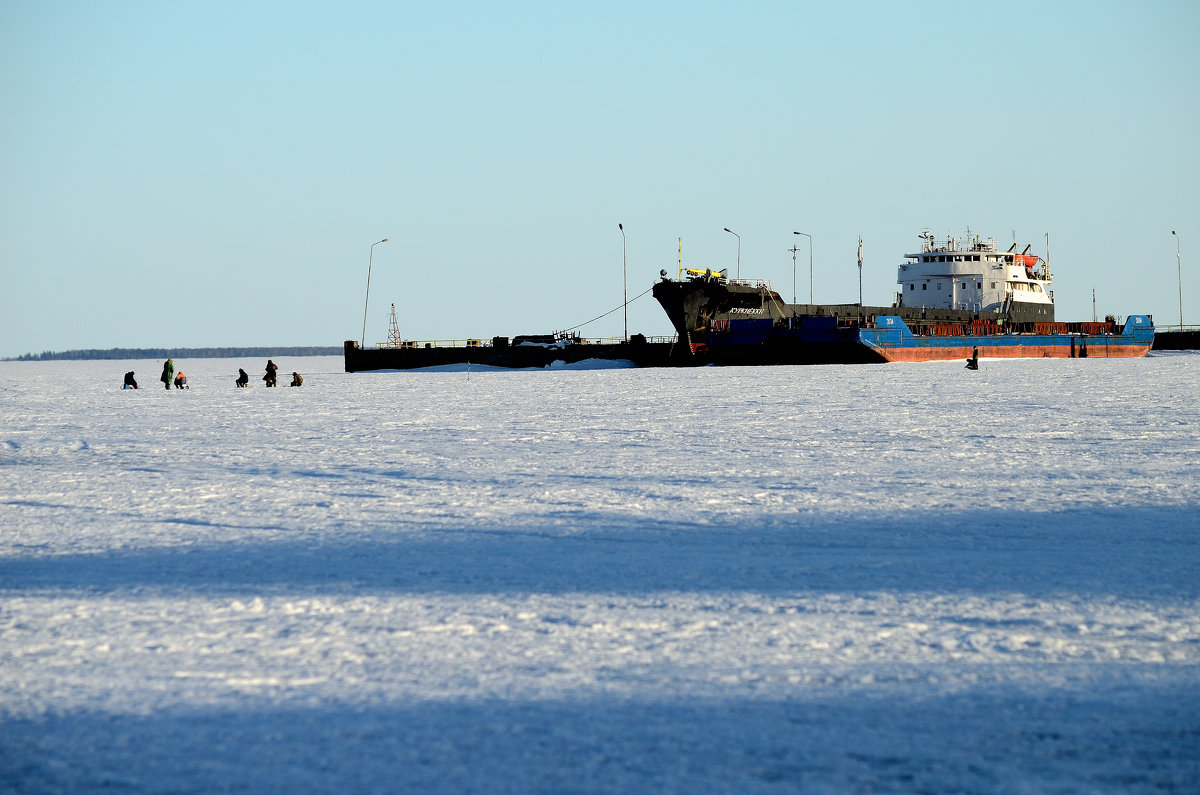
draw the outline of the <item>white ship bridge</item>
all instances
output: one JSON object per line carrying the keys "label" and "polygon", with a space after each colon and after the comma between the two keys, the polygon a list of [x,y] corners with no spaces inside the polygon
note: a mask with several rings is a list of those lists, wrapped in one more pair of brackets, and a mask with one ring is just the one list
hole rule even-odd
{"label": "white ship bridge", "polygon": [[950,237],[940,241],[927,231],[921,235],[922,244],[919,252],[905,255],[908,262],[899,265],[897,306],[968,310],[984,313],[1005,313],[1017,309],[1017,314],[1053,320],[1053,296],[1049,266],[1041,257],[1030,253],[1031,244],[1018,253],[1016,243],[1002,251],[995,239],[972,236],[969,230],[964,238]]}

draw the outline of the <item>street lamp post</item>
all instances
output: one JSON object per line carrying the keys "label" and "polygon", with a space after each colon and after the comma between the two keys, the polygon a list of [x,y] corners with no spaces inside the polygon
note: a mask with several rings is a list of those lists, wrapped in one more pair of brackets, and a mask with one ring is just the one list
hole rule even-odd
{"label": "street lamp post", "polygon": [[740,279],[740,235],[728,228],[724,228],[724,232],[725,231],[734,235],[738,239],[737,258],[737,276],[736,278]]}
{"label": "street lamp post", "polygon": [[366,296],[364,302],[364,316],[362,334],[360,341],[360,347],[365,347],[365,328],[367,316],[367,308],[369,300],[369,290],[373,257],[373,248],[381,243],[388,242],[391,238],[386,238],[371,244],[369,251],[369,262],[368,277],[366,291]]}
{"label": "street lamp post", "polygon": [[796,231],[793,234],[807,237],[809,241],[810,263],[810,306],[813,302],[813,276],[812,253],[812,236],[806,233]]}
{"label": "street lamp post", "polygon": [[797,300],[796,295],[796,286],[797,282],[796,271],[796,262],[797,252],[800,250],[797,245],[792,245],[794,246],[787,250],[793,254],[793,315],[795,315],[795,305]]}
{"label": "street lamp post", "polygon": [[628,330],[628,308],[627,283],[626,237],[623,228],[623,224],[619,222],[618,227],[621,232],[623,241],[623,295],[624,299],[623,303],[624,311],[624,342],[628,343],[629,339]]}
{"label": "street lamp post", "polygon": [[1183,327],[1182,308],[1181,264],[1181,260],[1179,236],[1175,230],[1172,230],[1172,235],[1176,237],[1177,247],[1177,275],[1179,294],[1179,306],[1180,324],[1181,332]]}

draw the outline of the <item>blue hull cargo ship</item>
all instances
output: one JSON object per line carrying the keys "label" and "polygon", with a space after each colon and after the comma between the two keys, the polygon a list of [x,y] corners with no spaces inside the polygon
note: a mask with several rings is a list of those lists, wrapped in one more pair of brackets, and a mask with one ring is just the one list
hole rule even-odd
{"label": "blue hull cargo ship", "polygon": [[1155,331],[1150,315],[1131,315],[1122,324],[1110,316],[1102,322],[1063,323],[1055,321],[1050,267],[1029,249],[1000,249],[995,240],[969,236],[938,241],[926,231],[919,251],[906,256],[898,271],[899,290],[892,306],[786,304],[768,281],[729,279],[726,273],[680,268],[679,278],[670,279],[665,271],[652,291],[679,334],[671,363],[735,365],[863,363],[989,358],[1030,358],[1141,357],[1151,349]]}

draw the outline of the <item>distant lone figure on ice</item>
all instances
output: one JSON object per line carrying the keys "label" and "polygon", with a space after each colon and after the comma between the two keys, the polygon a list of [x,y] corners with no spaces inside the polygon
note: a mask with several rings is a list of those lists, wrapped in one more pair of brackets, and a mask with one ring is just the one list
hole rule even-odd
{"label": "distant lone figure on ice", "polygon": [[137,382],[134,377],[134,371],[130,371],[125,374],[124,378],[123,389],[138,389],[139,387]]}
{"label": "distant lone figure on ice", "polygon": [[239,377],[235,381],[235,385],[240,388],[245,388],[248,383],[248,375],[243,368],[239,368]]}
{"label": "distant lone figure on ice", "polygon": [[298,387],[302,385],[303,379],[298,373],[294,371],[293,374],[293,379],[289,386],[293,387]]}
{"label": "distant lone figure on ice", "polygon": [[266,383],[266,387],[275,387],[277,384],[276,373],[278,368],[273,362],[273,361],[269,359],[266,366],[266,371],[263,379]]}
{"label": "distant lone figure on ice", "polygon": [[174,386],[178,389],[190,389],[187,383],[187,375],[181,371],[176,376],[174,380]]}
{"label": "distant lone figure on ice", "polygon": [[160,379],[164,384],[165,388],[169,390],[171,388],[174,378],[174,369],[173,360],[169,357],[164,364],[164,368]]}
{"label": "distant lone figure on ice", "polygon": [[976,345],[973,349],[972,356],[966,360],[966,368],[972,370],[978,370],[978,348]]}

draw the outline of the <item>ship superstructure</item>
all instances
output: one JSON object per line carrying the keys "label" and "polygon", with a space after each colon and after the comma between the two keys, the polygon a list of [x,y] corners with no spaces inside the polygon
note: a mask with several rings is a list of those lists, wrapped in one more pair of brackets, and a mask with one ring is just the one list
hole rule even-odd
{"label": "ship superstructure", "polygon": [[949,237],[940,241],[927,231],[920,236],[922,244],[919,252],[904,255],[907,261],[899,266],[897,280],[899,287],[895,303],[896,307],[966,310],[983,315],[1002,316],[1014,323],[1054,321],[1054,301],[1049,264],[1037,254],[1030,254],[1031,244],[1018,253],[1016,242],[1006,250],[1001,250],[995,239],[971,236],[969,229],[965,238]]}

